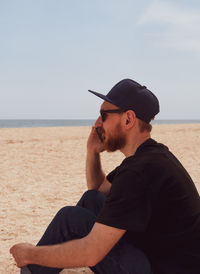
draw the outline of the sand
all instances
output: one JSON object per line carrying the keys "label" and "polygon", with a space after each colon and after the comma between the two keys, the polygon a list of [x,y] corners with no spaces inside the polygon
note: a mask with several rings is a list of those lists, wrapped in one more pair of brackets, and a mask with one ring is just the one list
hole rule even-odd
{"label": "sand", "polygon": [[[66,205],[75,205],[82,193],[86,190],[85,169],[86,143],[90,128],[88,127],[58,127],[56,128],[36,128],[14,129],[0,129],[0,203],[1,207],[0,214],[0,273],[13,274],[16,269],[14,261],[9,253],[9,248],[14,244],[18,242],[29,242],[36,244],[48,224],[59,209]],[[196,185],[198,190],[200,190],[200,124],[183,124],[181,125],[154,125],[152,136],[158,141],[165,143],[178,158],[189,172]],[[103,166],[106,173],[110,171],[121,162],[124,157],[120,152],[110,153],[103,152],[102,157]],[[63,270],[61,274],[80,273],[92,273],[87,267],[79,269]]]}

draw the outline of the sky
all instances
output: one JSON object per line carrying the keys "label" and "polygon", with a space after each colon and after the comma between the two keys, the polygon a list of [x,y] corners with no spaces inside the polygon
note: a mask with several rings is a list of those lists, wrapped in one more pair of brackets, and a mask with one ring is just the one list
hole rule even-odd
{"label": "sky", "polygon": [[87,91],[90,89],[105,94],[118,82],[125,78],[130,78],[146,86],[157,96],[160,102],[160,112],[155,119],[200,119],[200,0],[194,0],[102,0],[0,0],[0,119],[95,119],[98,115],[102,100]]}

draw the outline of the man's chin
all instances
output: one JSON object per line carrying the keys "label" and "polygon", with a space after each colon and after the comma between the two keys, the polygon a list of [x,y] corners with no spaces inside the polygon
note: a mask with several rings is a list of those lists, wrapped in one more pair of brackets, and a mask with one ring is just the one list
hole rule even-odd
{"label": "man's chin", "polygon": [[115,152],[116,151],[120,149],[112,144],[105,143],[104,145],[105,151],[110,152]]}
{"label": "man's chin", "polygon": [[115,152],[115,151],[123,149],[125,145],[126,144],[125,139],[121,138],[122,139],[114,139],[106,141],[105,139],[104,144],[104,149],[108,152]]}

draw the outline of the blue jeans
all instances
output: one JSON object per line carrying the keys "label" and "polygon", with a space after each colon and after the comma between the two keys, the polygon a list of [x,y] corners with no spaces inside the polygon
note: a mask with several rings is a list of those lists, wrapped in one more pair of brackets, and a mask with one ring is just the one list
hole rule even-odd
{"label": "blue jeans", "polygon": [[[90,190],[85,192],[76,206],[67,206],[61,209],[56,215],[48,227],[38,244],[39,245],[51,245],[65,242],[74,239],[85,237],[90,231],[95,223],[96,217],[100,211],[105,201],[105,195],[95,190]],[[102,261],[93,267],[90,267],[93,272],[99,274],[152,274],[150,264],[144,253],[126,241],[124,236],[113,248]],[[37,265],[29,265],[21,269],[21,274],[58,274],[62,269],[45,267]]]}

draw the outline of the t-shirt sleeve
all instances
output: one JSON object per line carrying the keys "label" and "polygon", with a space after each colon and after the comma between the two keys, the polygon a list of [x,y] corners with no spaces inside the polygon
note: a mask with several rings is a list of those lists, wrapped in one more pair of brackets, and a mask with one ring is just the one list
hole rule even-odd
{"label": "t-shirt sleeve", "polygon": [[145,230],[149,221],[151,214],[151,209],[150,194],[149,196],[147,185],[143,176],[132,171],[127,170],[122,172],[121,172],[114,177],[112,181],[112,186],[109,194],[106,200],[103,208],[97,218],[97,222],[110,226],[118,228],[137,232],[141,232]]}

